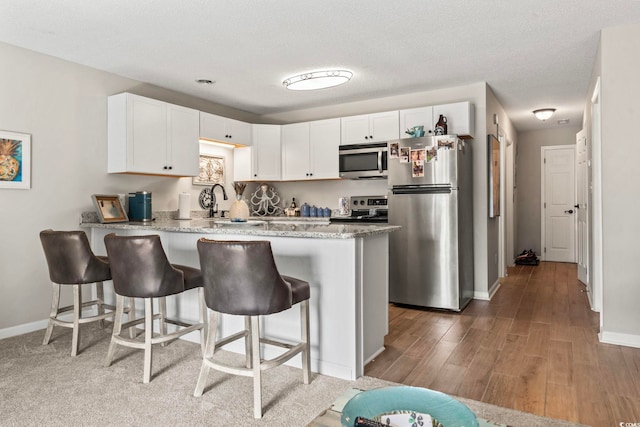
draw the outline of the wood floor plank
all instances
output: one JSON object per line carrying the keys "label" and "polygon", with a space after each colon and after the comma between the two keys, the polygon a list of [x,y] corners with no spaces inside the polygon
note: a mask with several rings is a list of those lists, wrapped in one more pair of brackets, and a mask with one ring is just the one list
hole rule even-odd
{"label": "wood floor plank", "polygon": [[484,347],[480,347],[476,353],[458,389],[458,395],[464,397],[476,400],[481,400],[489,383],[494,365],[500,352],[496,349],[491,349]]}
{"label": "wood floor plank", "polygon": [[399,383],[403,383],[411,373],[414,369],[421,359],[414,357],[408,356],[404,354],[398,358],[379,378],[389,381]]}
{"label": "wood floor plank", "polygon": [[447,363],[441,368],[431,386],[433,388],[447,394],[458,395],[458,391],[459,387],[467,373],[468,369],[460,366]]}
{"label": "wood floor plank", "polygon": [[487,385],[485,393],[481,400],[484,402],[507,408],[513,408],[515,395],[515,390],[517,382],[515,377],[509,375],[499,374],[494,372],[491,376]]}
{"label": "wood floor plank", "polygon": [[416,365],[410,376],[407,379],[409,385],[431,388],[440,370],[444,365],[451,354],[457,346],[458,344],[441,341],[435,347],[428,358],[424,359]]}
{"label": "wood floor plank", "polygon": [[545,416],[553,418],[560,418],[569,421],[578,422],[577,404],[574,387],[570,386],[548,383],[547,385],[545,405]]}
{"label": "wood floor plank", "polygon": [[513,320],[509,318],[499,317],[495,317],[492,326],[484,340],[481,345],[484,347],[495,348],[499,350],[503,349],[507,334],[511,327]]}
{"label": "wood floor plank", "polygon": [[608,402],[611,408],[612,414],[612,425],[618,426],[618,425],[630,423],[640,423],[640,399],[636,399],[610,394],[608,397]]}
{"label": "wood floor plank", "polygon": [[531,323],[530,332],[524,350],[525,354],[547,358],[549,355],[549,350],[551,331],[550,325],[542,323]]}
{"label": "wood floor plank", "polygon": [[617,426],[620,424],[613,424],[614,417],[610,403],[606,399],[603,401],[597,401],[591,402],[578,400],[578,423],[585,424],[594,427],[608,427]]}
{"label": "wood floor plank", "polygon": [[545,411],[547,364],[547,359],[534,356],[525,355],[523,359],[517,380],[514,395],[514,409],[539,415],[544,416]]}
{"label": "wood floor plank", "polygon": [[519,374],[524,356],[524,349],[526,345],[527,338],[523,336],[508,333],[502,350],[495,364],[494,371],[501,374],[516,376]]}
{"label": "wood floor plank", "polygon": [[456,322],[452,325],[450,327],[446,334],[441,339],[445,341],[458,343],[461,342],[464,337],[468,332],[471,326],[475,322],[476,317],[467,315],[462,315],[458,317]]}
{"label": "wood floor plank", "polygon": [[575,363],[581,363],[589,365],[596,365],[598,362],[598,354],[597,350],[598,342],[596,332],[589,328],[572,326],[570,329],[571,341],[573,345],[574,352],[573,355]]}
{"label": "wood floor plank", "polygon": [[640,398],[640,383],[633,380],[637,377],[628,368],[626,363],[620,346],[604,344],[597,345],[598,352],[599,366],[605,388],[611,394],[615,394],[632,398]]}
{"label": "wood floor plank", "polygon": [[549,366],[548,381],[549,383],[569,386],[573,386],[573,354],[572,343],[563,341],[550,340],[549,345]]}
{"label": "wood floor plank", "polygon": [[457,346],[447,361],[448,364],[464,367],[468,367],[469,366],[482,342],[487,335],[487,331],[470,328],[468,332]]}

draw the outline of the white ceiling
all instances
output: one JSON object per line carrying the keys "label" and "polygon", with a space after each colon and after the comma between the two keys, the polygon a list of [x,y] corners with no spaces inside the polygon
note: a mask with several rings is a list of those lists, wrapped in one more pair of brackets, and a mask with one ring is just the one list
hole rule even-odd
{"label": "white ceiling", "polygon": [[[0,41],[37,51],[260,115],[487,81],[519,131],[557,126],[557,119],[570,118],[570,125],[580,125],[588,86],[601,28],[640,22],[640,0],[323,0],[315,2],[300,0],[54,0],[1,0],[0,5]],[[281,83],[284,78],[302,72],[334,67],[352,70],[355,76],[346,85],[312,92],[287,91]],[[536,121],[530,111],[541,107],[556,107],[557,113],[546,124]],[[216,81],[212,86],[195,84],[199,77]]]}

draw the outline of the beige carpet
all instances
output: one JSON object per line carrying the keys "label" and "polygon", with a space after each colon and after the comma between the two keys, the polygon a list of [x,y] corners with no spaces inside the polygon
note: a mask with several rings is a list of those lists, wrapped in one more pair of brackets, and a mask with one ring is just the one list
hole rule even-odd
{"label": "beige carpet", "polygon": [[[327,409],[337,397],[349,388],[369,389],[392,384],[381,380],[364,377],[354,382],[313,374],[311,385],[303,386],[301,371],[284,365],[264,373],[263,388],[264,418],[254,421],[252,414],[252,379],[211,372],[205,394],[200,398],[192,397],[201,362],[198,344],[178,340],[165,347],[154,347],[152,381],[148,384],[142,384],[143,351],[118,347],[113,365],[107,368],[103,365],[109,341],[109,329],[101,330],[90,324],[84,325],[78,357],[70,357],[71,330],[55,327],[51,343],[47,346],[41,346],[44,330],[0,340],[0,426],[7,426],[212,426],[256,426],[299,427],[306,426]],[[560,422],[477,402],[460,399],[482,418],[515,426],[575,426],[575,424]],[[219,356],[228,361],[243,361],[239,355],[222,351]]]}

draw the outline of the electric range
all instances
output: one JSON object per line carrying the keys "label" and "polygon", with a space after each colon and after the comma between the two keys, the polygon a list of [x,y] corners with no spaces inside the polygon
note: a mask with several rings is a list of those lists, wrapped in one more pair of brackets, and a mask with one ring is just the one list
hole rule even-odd
{"label": "electric range", "polygon": [[330,218],[330,222],[335,223],[388,223],[388,212],[387,195],[383,196],[351,196],[349,203],[350,214],[347,216],[336,216]]}

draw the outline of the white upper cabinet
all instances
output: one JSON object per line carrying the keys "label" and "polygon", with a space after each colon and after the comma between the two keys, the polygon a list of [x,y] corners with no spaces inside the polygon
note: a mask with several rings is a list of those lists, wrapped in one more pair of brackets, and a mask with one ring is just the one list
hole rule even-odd
{"label": "white upper cabinet", "polygon": [[410,130],[416,126],[423,126],[425,133],[425,137],[433,134],[434,123],[433,118],[433,107],[429,106],[430,107],[425,107],[402,110],[399,111],[400,119],[400,138],[409,138],[413,136],[408,134],[405,131]]}
{"label": "white upper cabinet", "polygon": [[281,137],[282,147],[282,180],[301,180],[310,179],[310,148],[309,144],[310,138],[308,121],[303,123],[299,123],[287,125],[283,125],[281,129],[282,133]]}
{"label": "white upper cabinet", "polygon": [[303,180],[339,178],[338,157],[338,148],[340,144],[340,119],[331,119],[293,124],[282,126],[282,180]]}
{"label": "white upper cabinet", "polygon": [[339,147],[341,139],[341,126],[340,119],[323,120],[310,122],[310,168],[311,178],[316,179],[335,179],[339,178]]}
{"label": "white upper cabinet", "polygon": [[204,112],[200,112],[200,138],[229,143],[234,144],[247,145],[251,145],[251,124],[233,119],[227,118]]}
{"label": "white upper cabinet", "polygon": [[373,142],[382,142],[400,138],[399,111],[386,112],[356,116],[344,117],[341,120],[341,145],[372,143]]}
{"label": "white upper cabinet", "polygon": [[108,97],[108,173],[133,173],[178,176],[197,176],[199,161],[199,111],[128,93],[124,93]]}
{"label": "white upper cabinet", "polygon": [[251,147],[243,147],[234,149],[234,180],[239,181],[277,181],[281,179],[281,125],[268,125],[254,124],[252,127],[252,139],[253,143]]}
{"label": "white upper cabinet", "polygon": [[456,103],[439,105],[433,107],[433,123],[436,123],[441,115],[445,116],[447,120],[447,134],[455,134],[461,137],[468,137],[473,138],[475,127],[475,116],[474,105],[469,102],[460,102]]}

